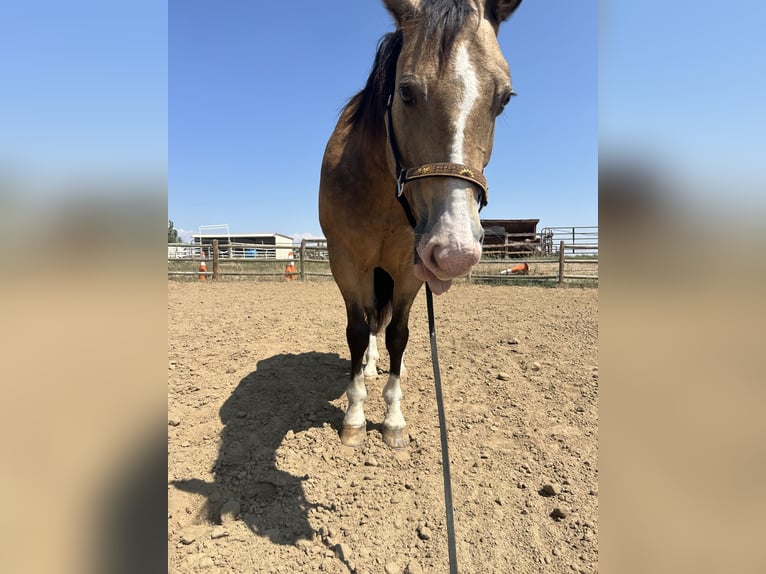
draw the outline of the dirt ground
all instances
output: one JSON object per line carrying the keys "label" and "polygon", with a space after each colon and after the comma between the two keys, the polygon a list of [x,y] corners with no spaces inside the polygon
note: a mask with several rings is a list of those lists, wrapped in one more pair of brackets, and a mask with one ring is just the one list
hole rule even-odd
{"label": "dirt ground", "polygon": [[[381,393],[387,373],[367,382],[368,438],[360,450],[341,446],[338,434],[346,405],[345,390],[350,364],[345,339],[345,312],[338,288],[331,282],[168,282],[168,572],[173,573],[445,573],[449,571],[439,434],[423,291],[412,308],[402,406],[411,439],[409,448],[397,453],[384,446],[379,431],[385,409]],[[598,572],[598,439],[597,292],[596,288],[457,285],[435,300],[437,335],[449,433],[459,572],[464,573]],[[379,371],[389,365],[382,338]]]}

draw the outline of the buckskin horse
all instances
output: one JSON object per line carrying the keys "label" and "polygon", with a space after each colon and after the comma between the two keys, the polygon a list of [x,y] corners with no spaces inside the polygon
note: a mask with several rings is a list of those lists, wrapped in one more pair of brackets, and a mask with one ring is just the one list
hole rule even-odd
{"label": "buckskin horse", "polygon": [[487,183],[483,173],[492,152],[495,120],[514,96],[509,68],[497,41],[498,28],[516,9],[522,0],[383,0],[398,27],[381,39],[367,83],[346,105],[327,144],[322,163],[319,194],[319,218],[327,243],[332,273],[343,297],[347,313],[346,335],[351,357],[351,378],[346,391],[348,403],[341,432],[342,444],[360,447],[366,436],[364,405],[367,395],[365,376],[377,376],[377,334],[385,328],[385,343],[390,359],[389,376],[382,393],[388,408],[381,427],[384,441],[390,448],[404,448],[409,442],[401,409],[402,361],[409,334],[408,323],[411,306],[424,281],[437,296],[448,290],[453,279],[464,275],[480,260],[483,232],[478,212],[487,202]]}

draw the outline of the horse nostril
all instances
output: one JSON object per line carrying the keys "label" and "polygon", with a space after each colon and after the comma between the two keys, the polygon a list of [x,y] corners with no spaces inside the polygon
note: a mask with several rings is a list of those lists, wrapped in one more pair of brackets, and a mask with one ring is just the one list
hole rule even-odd
{"label": "horse nostril", "polygon": [[441,246],[437,245],[431,248],[427,256],[428,265],[434,269],[438,269],[440,266],[438,262],[438,258],[439,254],[437,250],[441,251]]}

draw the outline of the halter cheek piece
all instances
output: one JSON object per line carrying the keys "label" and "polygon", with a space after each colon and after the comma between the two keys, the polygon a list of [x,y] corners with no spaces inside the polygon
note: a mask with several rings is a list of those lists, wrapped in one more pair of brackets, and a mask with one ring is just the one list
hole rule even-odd
{"label": "halter cheek piece", "polygon": [[480,209],[487,205],[488,191],[487,181],[482,172],[461,164],[445,162],[425,164],[419,167],[407,169],[403,167],[399,150],[394,134],[391,108],[392,108],[393,95],[389,95],[386,112],[388,139],[395,165],[397,175],[396,196],[403,208],[409,222],[414,229],[416,221],[410,205],[403,193],[405,184],[414,180],[430,177],[448,177],[466,180],[478,186],[480,191],[479,199]]}

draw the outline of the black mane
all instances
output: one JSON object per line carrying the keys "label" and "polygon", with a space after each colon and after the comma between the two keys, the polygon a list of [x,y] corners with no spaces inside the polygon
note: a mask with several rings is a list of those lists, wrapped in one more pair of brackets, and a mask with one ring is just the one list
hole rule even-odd
{"label": "black mane", "polygon": [[378,136],[383,129],[383,119],[388,96],[393,93],[395,87],[396,67],[402,44],[402,30],[386,34],[379,42],[373,66],[364,89],[351,98],[347,107],[350,113],[348,122],[352,125],[359,126],[373,139]]}
{"label": "black mane", "polygon": [[[346,107],[349,113],[348,120],[349,124],[360,127],[372,138],[379,136],[384,128],[384,117],[387,99],[395,90],[396,65],[401,51],[403,35],[401,28],[382,37],[378,45],[373,66],[365,86],[360,92],[353,96]],[[404,21],[405,26],[417,26],[422,28],[415,36],[419,45],[417,49],[423,54],[431,53],[438,57],[441,69],[451,51],[456,38],[468,18],[474,11],[468,2],[461,0],[424,0],[420,11]]]}

